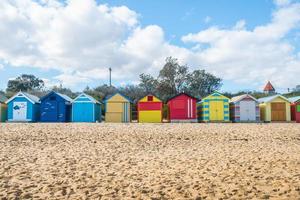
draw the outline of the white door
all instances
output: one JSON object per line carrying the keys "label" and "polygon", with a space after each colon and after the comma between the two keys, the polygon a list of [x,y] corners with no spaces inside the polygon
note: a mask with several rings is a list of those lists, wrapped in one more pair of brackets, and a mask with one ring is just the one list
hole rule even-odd
{"label": "white door", "polygon": [[256,105],[255,101],[240,101],[240,120],[243,121],[256,121]]}
{"label": "white door", "polygon": [[14,102],[13,105],[13,120],[18,121],[25,121],[27,118],[27,102]]}

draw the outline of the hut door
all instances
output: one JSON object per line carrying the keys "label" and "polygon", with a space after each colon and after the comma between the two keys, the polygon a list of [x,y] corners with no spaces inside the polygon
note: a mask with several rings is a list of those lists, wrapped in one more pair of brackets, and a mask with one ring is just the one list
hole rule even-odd
{"label": "hut door", "polygon": [[211,101],[210,104],[210,120],[213,121],[222,121],[224,118],[224,113],[223,102],[219,101]]}
{"label": "hut door", "polygon": [[274,121],[286,121],[286,107],[285,103],[271,103],[271,120]]}
{"label": "hut door", "polygon": [[13,105],[13,119],[18,121],[18,120],[22,121],[27,119],[27,102],[14,102]]}
{"label": "hut door", "polygon": [[240,104],[240,120],[243,121],[255,121],[256,119],[256,103],[253,101],[241,101]]}

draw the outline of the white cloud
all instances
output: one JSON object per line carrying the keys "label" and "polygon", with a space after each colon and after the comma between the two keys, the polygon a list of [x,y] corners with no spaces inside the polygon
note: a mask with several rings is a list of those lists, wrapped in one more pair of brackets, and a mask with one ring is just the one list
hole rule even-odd
{"label": "white cloud", "polygon": [[297,77],[300,72],[300,61],[294,47],[286,38],[289,32],[293,30],[299,30],[300,14],[300,4],[295,3],[277,10],[273,15],[272,21],[268,24],[256,27],[252,30],[246,30],[244,21],[239,22],[231,29],[223,29],[216,27],[212,27],[194,34],[189,34],[181,38],[185,42],[190,42],[196,45],[201,45],[206,44],[208,47],[195,52],[193,56],[198,63],[204,63],[204,66],[209,66],[209,70],[213,71],[218,75],[228,80],[233,80],[237,82],[251,85],[252,87],[259,86],[267,80],[271,80],[277,86],[281,88],[293,87],[299,79]]}
{"label": "white cloud", "polygon": [[241,29],[245,29],[246,21],[244,20],[239,20],[234,27],[234,29],[241,30]]}
{"label": "white cloud", "polygon": [[289,0],[274,0],[274,3],[278,6],[285,6],[290,4],[292,2]]}
{"label": "white cloud", "polygon": [[212,20],[213,19],[209,16],[206,16],[204,19],[205,24],[206,23],[210,23]]}
{"label": "white cloud", "polygon": [[[61,74],[48,81],[49,85],[56,84],[55,80],[73,88],[83,87],[92,82],[107,80],[108,74],[108,66],[113,68],[113,80],[120,83],[136,81],[140,73],[146,73],[157,74],[167,56],[173,56],[178,58],[180,62],[189,64],[195,67],[204,66],[209,71],[227,80],[232,80],[238,82],[248,83],[253,87],[258,87],[266,80],[274,80],[275,85],[290,87],[296,84],[300,70],[299,52],[295,52],[294,46],[286,38],[290,31],[299,29],[300,15],[300,4],[286,1],[276,1],[277,9],[272,16],[272,21],[265,25],[258,26],[251,30],[246,29],[246,20],[239,20],[232,28],[224,29],[217,27],[210,27],[197,33],[192,33],[182,37],[182,41],[196,44],[189,49],[170,44],[165,38],[163,29],[155,24],[143,27],[139,23],[139,14],[125,6],[113,7],[101,4],[97,4],[95,0],[70,0],[63,3],[57,0],[42,0],[38,1],[28,0],[2,0],[0,4],[0,59],[14,66],[31,66],[39,68],[57,69]],[[212,19],[208,16],[205,21],[209,22]]]}

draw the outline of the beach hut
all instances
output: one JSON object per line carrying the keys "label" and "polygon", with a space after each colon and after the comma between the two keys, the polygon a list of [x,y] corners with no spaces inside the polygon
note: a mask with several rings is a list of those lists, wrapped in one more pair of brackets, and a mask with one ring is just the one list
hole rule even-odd
{"label": "beach hut", "polygon": [[116,93],[106,98],[105,103],[105,122],[115,122],[122,123],[122,122],[126,123],[131,121],[131,100],[123,95],[119,93]]}
{"label": "beach hut", "polygon": [[168,114],[170,122],[197,122],[197,99],[185,93],[181,93],[179,94],[174,96],[167,101],[169,112]]}
{"label": "beach hut", "polygon": [[7,99],[4,95],[0,94],[0,122],[5,122],[7,118],[7,106],[5,102],[7,101]]}
{"label": "beach hut", "polygon": [[35,122],[39,120],[40,104],[40,99],[37,97],[33,95],[23,92],[20,91],[12,97],[6,101],[6,103],[8,107],[8,116],[7,118],[9,122]]}
{"label": "beach hut", "polygon": [[289,100],[291,103],[291,120],[293,121],[297,121],[295,122],[300,123],[300,96],[295,96],[297,97],[293,97],[289,98]]}
{"label": "beach hut", "polygon": [[84,93],[83,93],[78,96],[72,101],[72,122],[101,122],[101,103],[92,97]]}
{"label": "beach hut", "polygon": [[260,121],[260,117],[259,104],[257,99],[252,96],[248,94],[247,94],[236,96],[230,99],[230,119],[234,122],[256,122]]}
{"label": "beach hut", "polygon": [[264,121],[268,122],[275,121],[291,121],[290,106],[291,103],[288,99],[281,95],[273,95],[275,96],[271,96],[258,99],[259,103],[261,120]]}
{"label": "beach hut", "polygon": [[71,117],[71,107],[72,99],[69,97],[63,94],[61,94],[57,92],[52,91],[49,93],[41,98],[41,122],[69,122]]}
{"label": "beach hut", "polygon": [[143,123],[158,123],[162,122],[163,110],[163,102],[159,99],[153,95],[148,95],[138,101],[137,107],[138,113],[138,122]]}
{"label": "beach hut", "polygon": [[214,92],[214,93],[204,98],[198,103],[199,109],[199,115],[200,121],[209,122],[228,122],[230,121],[229,108],[229,100],[230,99],[218,92]]}

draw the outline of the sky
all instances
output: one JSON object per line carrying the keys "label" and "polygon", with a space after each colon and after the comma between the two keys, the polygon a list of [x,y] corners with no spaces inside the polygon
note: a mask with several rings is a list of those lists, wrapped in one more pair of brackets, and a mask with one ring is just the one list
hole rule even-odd
{"label": "sky", "polygon": [[76,91],[82,91],[86,86],[93,87],[108,82],[108,67],[112,68],[113,85],[137,84],[141,73],[145,73],[157,76],[165,61],[166,57],[171,56],[177,58],[181,65],[188,65],[190,70],[203,69],[223,79],[221,91],[234,92],[245,90],[261,90],[269,79],[279,92],[286,92],[288,88],[293,88],[300,83],[300,0],[253,0],[249,1],[239,0],[166,0],[162,1],[144,0],[66,0],[0,0],[0,89],[5,90],[8,80],[16,77],[24,73],[33,74],[45,81],[47,87],[61,84]]}

